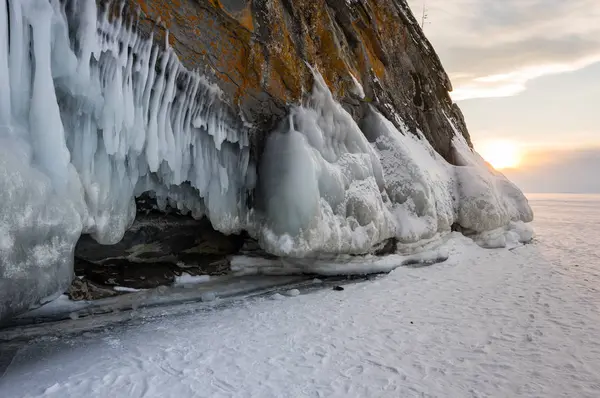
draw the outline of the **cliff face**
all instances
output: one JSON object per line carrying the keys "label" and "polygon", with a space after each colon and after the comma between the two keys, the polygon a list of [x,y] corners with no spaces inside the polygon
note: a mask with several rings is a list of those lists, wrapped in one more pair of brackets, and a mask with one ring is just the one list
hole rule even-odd
{"label": "cliff face", "polygon": [[[309,65],[315,67],[322,75],[330,90],[358,122],[364,117],[367,103],[373,106],[394,123],[399,117],[414,131],[418,127],[439,154],[452,163],[451,140],[454,134],[445,115],[449,116],[460,129],[460,133],[469,141],[469,136],[460,111],[450,98],[451,84],[437,56],[404,0],[176,0],[128,0],[124,14],[139,14],[139,28],[147,35],[153,32],[159,43],[165,40],[165,27],[169,32],[168,42],[188,69],[198,69],[211,75],[226,95],[226,101],[232,112],[251,124],[253,143],[260,153],[265,133],[272,130],[287,113],[289,104],[299,103],[312,88],[313,78]],[[357,93],[355,80],[362,86],[364,96]]]}
{"label": "cliff face", "polygon": [[[452,85],[404,0],[127,0],[119,4],[107,0],[0,0],[0,204],[0,319],[67,291],[75,272],[81,277],[68,293],[73,297],[93,298],[108,285],[151,287],[172,282],[180,273],[219,274],[231,272],[230,256],[239,252],[282,257],[298,272],[332,272],[319,267],[316,259],[390,253],[435,240],[454,229],[473,235],[483,246],[501,246],[530,239],[531,210],[521,192],[473,152],[462,114],[447,94]],[[343,263],[334,272],[345,273]]]}
{"label": "cliff face", "polygon": [[[101,0],[97,0],[100,12],[111,6],[112,19],[120,17],[134,21],[136,31],[146,38],[153,37],[156,44],[164,50],[166,42],[174,50],[185,68],[199,71],[223,91],[221,106],[237,129],[249,131],[251,164],[260,164],[267,137],[289,113],[291,105],[303,103],[314,85],[314,68],[321,74],[328,88],[359,125],[368,122],[372,106],[399,128],[406,126],[414,133],[418,128],[438,153],[450,163],[455,162],[451,141],[456,135],[455,127],[470,145],[470,139],[459,108],[450,99],[451,84],[435,52],[426,38],[404,0],[176,0],[129,0],[122,4]],[[221,236],[215,231],[209,232],[210,240],[189,233],[189,226],[196,225],[198,230],[206,231],[207,224],[179,216],[171,217],[158,228],[150,221],[156,214],[147,215],[149,210],[147,198],[137,201],[138,214],[133,226],[118,245],[102,246],[86,235],[79,242],[76,253],[79,262],[87,266],[78,268],[94,282],[102,283],[106,278],[105,266],[125,269],[148,268],[147,261],[166,259],[171,268],[178,262],[197,264],[200,273],[219,273],[228,266],[227,256],[240,250],[240,236]],[[232,242],[233,249],[222,250],[222,241]],[[174,272],[168,271],[162,281],[171,282]],[[168,236],[179,236],[178,243],[174,248]],[[179,90],[184,91],[184,83],[180,81]]]}

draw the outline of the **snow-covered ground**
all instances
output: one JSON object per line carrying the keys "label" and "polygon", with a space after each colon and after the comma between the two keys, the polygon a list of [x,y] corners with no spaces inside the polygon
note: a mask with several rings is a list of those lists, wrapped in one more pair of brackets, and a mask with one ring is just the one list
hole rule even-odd
{"label": "snow-covered ground", "polygon": [[535,243],[514,249],[485,250],[457,234],[448,241],[449,261],[428,267],[403,267],[369,282],[345,285],[345,291],[324,290],[250,299],[224,305],[201,306],[185,314],[161,316],[64,339],[39,339],[15,351],[1,350],[3,363],[9,363],[0,381],[0,397],[413,397],[484,397],[541,396],[600,397],[600,196],[531,196],[531,203],[536,213],[535,225],[537,236]]}

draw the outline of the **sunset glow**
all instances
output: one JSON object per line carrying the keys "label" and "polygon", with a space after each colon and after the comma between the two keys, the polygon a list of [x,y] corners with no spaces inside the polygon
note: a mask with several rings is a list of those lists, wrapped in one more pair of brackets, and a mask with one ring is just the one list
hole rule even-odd
{"label": "sunset glow", "polygon": [[517,168],[521,164],[522,154],[518,147],[515,143],[508,141],[494,141],[480,145],[477,149],[481,156],[497,170]]}

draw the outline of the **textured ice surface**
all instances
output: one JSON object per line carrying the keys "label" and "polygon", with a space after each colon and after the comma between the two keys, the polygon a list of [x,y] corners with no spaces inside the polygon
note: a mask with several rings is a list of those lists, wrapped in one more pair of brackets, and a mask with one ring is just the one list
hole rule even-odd
{"label": "textured ice surface", "polygon": [[58,296],[68,287],[73,273],[72,262],[74,246],[80,234],[81,228],[80,217],[75,208],[62,200],[54,191],[49,177],[31,166],[30,156],[23,147],[19,147],[9,140],[0,137],[0,307],[0,318],[6,314],[25,310],[30,305],[46,297]]}
{"label": "textured ice surface", "polygon": [[315,72],[315,85],[306,103],[291,109],[290,117],[268,139],[259,172],[259,197],[266,216],[266,226],[259,228],[259,239],[263,247],[273,253],[296,258],[317,253],[366,253],[376,244],[388,238],[396,238],[401,245],[412,245],[421,241],[434,239],[450,232],[453,224],[460,225],[464,231],[475,234],[502,229],[519,230],[517,241],[529,240],[532,232],[520,224],[532,221],[533,214],[522,192],[471,149],[457,130],[452,143],[458,166],[450,164],[437,153],[420,132],[412,134],[398,117],[400,129],[373,108],[361,124],[362,130],[333,97],[319,74]]}
{"label": "textured ice surface", "polygon": [[366,255],[362,256],[340,255],[330,259],[322,258],[306,258],[302,259],[286,258],[268,259],[244,256],[233,256],[231,260],[231,267],[236,275],[283,275],[308,273],[328,276],[351,275],[362,275],[389,272],[401,266],[417,265],[422,266],[442,262],[448,258],[448,253],[439,240],[435,246],[415,254],[407,255],[394,254],[383,256]]}
{"label": "textured ice surface", "polygon": [[363,122],[363,129],[378,152],[383,166],[386,182],[384,194],[387,200],[389,209],[395,221],[395,236],[403,243],[413,243],[423,239],[430,239],[440,233],[449,231],[454,220],[458,204],[455,199],[455,185],[454,170],[429,144],[424,138],[412,135],[404,125],[403,131],[398,131],[394,125],[377,112],[372,111],[370,116]]}
{"label": "textured ice surface", "polygon": [[[531,230],[519,223],[531,221],[531,211],[521,192],[471,150],[456,130],[454,144],[458,166],[449,165],[419,133],[411,134],[398,116],[393,124],[373,109],[360,127],[333,97],[317,70],[314,86],[304,103],[291,107],[288,117],[268,136],[258,171],[250,158],[248,127],[225,102],[221,89],[197,72],[185,69],[167,43],[160,48],[149,38],[139,36],[133,23],[99,13],[94,0],[73,1],[65,8],[59,0],[0,0],[0,139],[2,144],[0,230],[2,283],[12,286],[1,290],[0,318],[9,309],[21,308],[63,289],[72,275],[71,253],[80,233],[88,233],[104,245],[118,242],[135,217],[135,196],[150,191],[161,208],[171,206],[198,218],[206,216],[217,230],[228,233],[246,230],[270,253],[299,258],[343,254],[365,254],[382,241],[395,237],[403,250],[422,241],[436,240],[458,224],[484,246],[504,246],[531,236]],[[255,189],[256,208],[249,208],[245,198]]]}
{"label": "textured ice surface", "polygon": [[107,15],[98,15],[95,0],[72,2],[66,10],[58,0],[11,0],[0,2],[0,136],[2,142],[0,236],[2,246],[1,283],[12,287],[1,289],[0,318],[9,308],[16,309],[65,288],[72,275],[72,251],[81,231],[92,234],[100,243],[109,244],[118,242],[135,217],[134,194],[152,190],[160,206],[171,205],[200,217],[206,214],[216,228],[225,232],[240,231],[245,217],[245,190],[252,187],[253,179],[246,180],[250,166],[247,132],[222,104],[221,91],[196,72],[184,69],[171,49],[161,50],[150,39],[143,39],[134,32],[135,28],[120,20],[109,21]]}
{"label": "textured ice surface", "polygon": [[492,168],[477,154],[470,150],[464,140],[457,137],[453,140],[456,155],[456,159],[459,165],[455,168],[458,182],[457,193],[459,204],[457,222],[464,228],[479,232],[487,231],[506,226],[512,221],[520,221],[529,222],[533,220],[533,214],[523,193],[503,175]]}
{"label": "textured ice surface", "polygon": [[258,231],[261,245],[273,253],[298,257],[313,252],[338,253],[356,253],[365,252],[376,243],[394,235],[393,222],[390,214],[386,211],[381,191],[384,186],[383,172],[378,156],[350,115],[335,101],[320,75],[316,74],[312,93],[304,105],[291,108],[290,117],[267,140],[259,171],[259,192],[260,204],[266,216],[266,225]]}

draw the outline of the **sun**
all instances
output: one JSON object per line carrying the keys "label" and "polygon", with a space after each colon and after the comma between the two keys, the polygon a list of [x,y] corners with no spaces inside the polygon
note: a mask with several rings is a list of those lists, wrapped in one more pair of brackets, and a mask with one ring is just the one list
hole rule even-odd
{"label": "sun", "polygon": [[522,155],[518,147],[515,143],[508,141],[493,141],[491,142],[486,142],[477,149],[480,155],[497,170],[517,168],[521,161]]}

